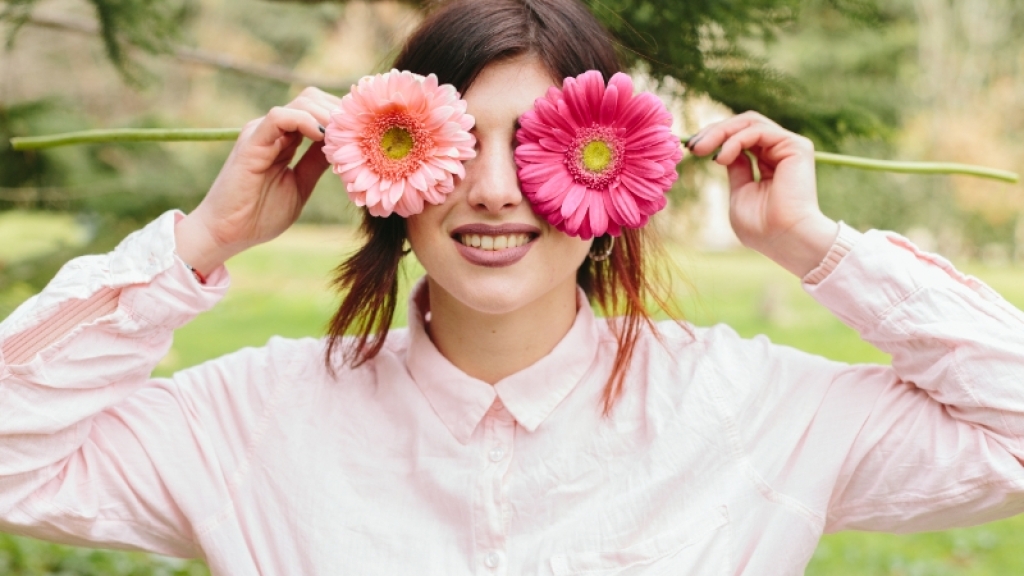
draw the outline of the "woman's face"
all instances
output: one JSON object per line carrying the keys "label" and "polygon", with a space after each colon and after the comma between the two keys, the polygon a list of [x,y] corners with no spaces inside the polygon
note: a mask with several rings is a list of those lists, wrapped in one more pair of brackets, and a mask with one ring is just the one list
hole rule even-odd
{"label": "woman's face", "polygon": [[407,218],[407,230],[411,246],[428,274],[432,298],[443,296],[481,313],[502,314],[514,312],[542,298],[574,298],[576,271],[586,256],[591,243],[558,231],[536,216],[520,190],[513,156],[518,118],[555,83],[539,61],[532,55],[488,64],[463,96],[476,120],[477,156],[465,163],[466,175],[442,205],[427,205],[423,213]]}

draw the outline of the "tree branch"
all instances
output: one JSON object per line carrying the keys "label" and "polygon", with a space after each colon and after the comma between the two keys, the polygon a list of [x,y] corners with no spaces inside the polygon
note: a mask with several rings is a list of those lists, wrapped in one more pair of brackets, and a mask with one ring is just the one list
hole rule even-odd
{"label": "tree branch", "polygon": [[[179,61],[213,67],[235,73],[297,86],[315,86],[327,91],[338,92],[346,92],[358,79],[329,80],[321,78],[314,78],[298,74],[285,66],[240,61],[229,55],[185,46],[174,46],[171,55]],[[99,26],[92,22],[53,15],[33,14],[24,24],[90,36],[99,36]]]}

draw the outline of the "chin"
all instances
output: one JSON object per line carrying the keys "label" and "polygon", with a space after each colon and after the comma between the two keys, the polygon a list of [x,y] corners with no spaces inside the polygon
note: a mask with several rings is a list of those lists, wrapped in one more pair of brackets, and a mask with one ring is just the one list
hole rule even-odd
{"label": "chin", "polygon": [[526,285],[521,276],[518,280],[506,277],[502,278],[476,279],[469,282],[456,281],[454,285],[445,286],[428,278],[432,290],[441,290],[446,297],[478,313],[497,316],[511,314],[524,309],[554,288],[553,286],[543,287]]}

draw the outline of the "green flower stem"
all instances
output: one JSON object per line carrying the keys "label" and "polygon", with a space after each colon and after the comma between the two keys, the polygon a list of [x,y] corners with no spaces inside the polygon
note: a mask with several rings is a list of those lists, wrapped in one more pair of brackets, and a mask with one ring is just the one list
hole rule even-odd
{"label": "green flower stem", "polygon": [[982,177],[1010,183],[1016,183],[1020,180],[1018,174],[1007,171],[966,164],[939,162],[910,162],[879,160],[822,152],[815,152],[815,159],[818,164],[826,164],[870,170],[917,174],[955,174]]}
{"label": "green flower stem", "polygon": [[[160,141],[228,141],[237,139],[240,129],[102,129],[34,137],[17,137],[11,139],[12,149],[21,151],[85,143]],[[1010,183],[1016,183],[1020,180],[1017,173],[973,165],[941,162],[908,162],[879,160],[815,151],[815,159],[817,163],[880,171],[919,174],[958,174],[988,178]]]}
{"label": "green flower stem", "polygon": [[101,129],[41,136],[11,138],[11,145],[14,150],[34,150],[75,144],[96,143],[157,141],[165,142],[178,141],[232,141],[237,139],[241,129]]}
{"label": "green flower stem", "polygon": [[[1018,183],[1019,175],[1013,172],[966,164],[938,162],[910,162],[881,160],[823,152],[815,152],[814,156],[817,164],[825,164],[869,170],[917,174],[958,174],[993,179],[1009,183]],[[748,150],[744,150],[754,169],[754,180],[760,182],[760,174],[753,154]],[[682,139],[682,143],[686,145],[692,137]]]}

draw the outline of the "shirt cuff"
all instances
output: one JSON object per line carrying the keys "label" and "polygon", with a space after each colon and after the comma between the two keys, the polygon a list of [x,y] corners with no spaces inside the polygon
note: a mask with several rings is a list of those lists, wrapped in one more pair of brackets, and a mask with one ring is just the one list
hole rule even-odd
{"label": "shirt cuff", "polygon": [[848,254],[864,234],[840,221],[838,234],[833,244],[819,265],[802,278],[802,283],[815,286],[829,276],[843,258]]}

